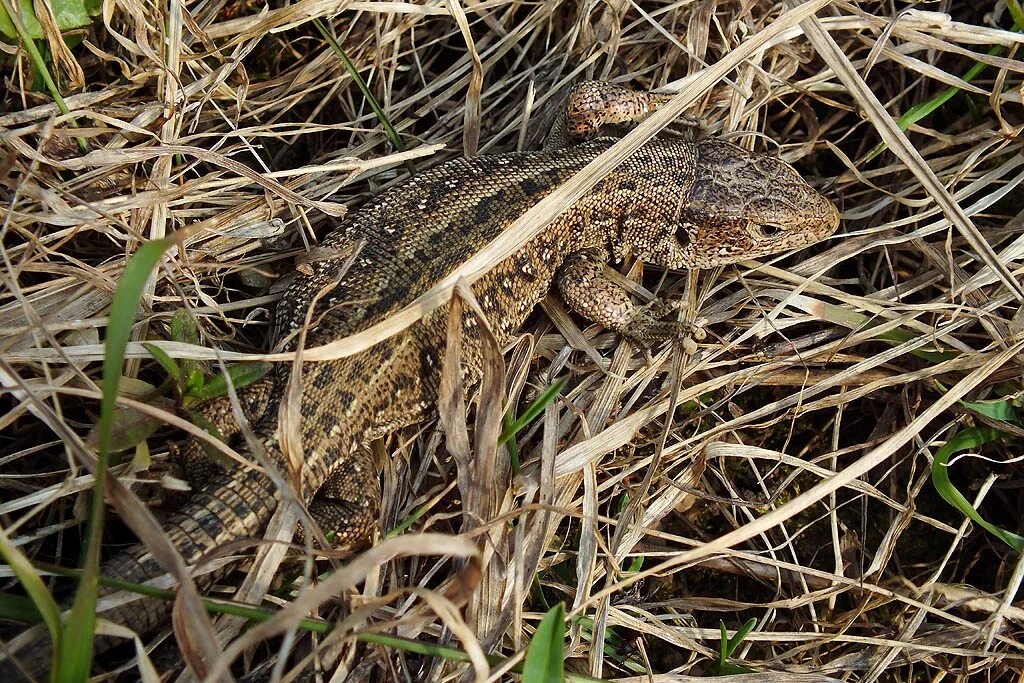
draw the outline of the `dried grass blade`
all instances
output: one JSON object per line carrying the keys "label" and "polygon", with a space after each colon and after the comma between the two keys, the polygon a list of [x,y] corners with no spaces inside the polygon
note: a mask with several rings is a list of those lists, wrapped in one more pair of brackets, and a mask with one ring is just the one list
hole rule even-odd
{"label": "dried grass blade", "polygon": [[806,35],[820,55],[861,105],[865,113],[885,143],[907,166],[947,217],[987,266],[992,269],[1017,300],[1024,303],[1024,289],[995,252],[929,166],[920,153],[909,141],[868,86],[852,66],[849,60],[835,41],[813,15],[801,24]]}
{"label": "dried grass blade", "polygon": [[[1011,347],[991,356],[986,363],[962,379],[938,400],[920,413],[917,417],[887,440],[833,476],[820,482],[778,508],[716,539],[635,574],[593,596],[592,601],[599,600],[625,587],[650,576],[656,576],[673,568],[716,554],[768,531],[856,480],[887,459],[913,439],[930,423],[1024,350],[1024,340],[1020,340]],[[588,604],[573,612],[588,609]]]}

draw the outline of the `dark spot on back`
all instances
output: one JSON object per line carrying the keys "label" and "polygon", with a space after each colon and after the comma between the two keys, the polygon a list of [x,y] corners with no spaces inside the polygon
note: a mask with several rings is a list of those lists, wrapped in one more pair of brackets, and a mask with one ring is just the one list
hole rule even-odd
{"label": "dark spot on back", "polygon": [[312,385],[314,388],[322,390],[329,386],[335,380],[333,371],[328,367],[324,367],[315,373],[312,379]]}
{"label": "dark spot on back", "polygon": [[520,183],[520,189],[525,195],[530,196],[541,194],[545,188],[534,179],[532,178],[525,178]]}
{"label": "dark spot on back", "polygon": [[326,411],[317,417],[317,425],[321,433],[326,434],[330,434],[333,429],[339,424],[338,416],[330,411]]}
{"label": "dark spot on back", "polygon": [[506,195],[504,191],[499,191],[494,194],[483,198],[477,203],[474,209],[474,221],[478,224],[485,224],[493,220],[493,216],[501,210],[506,203]]}

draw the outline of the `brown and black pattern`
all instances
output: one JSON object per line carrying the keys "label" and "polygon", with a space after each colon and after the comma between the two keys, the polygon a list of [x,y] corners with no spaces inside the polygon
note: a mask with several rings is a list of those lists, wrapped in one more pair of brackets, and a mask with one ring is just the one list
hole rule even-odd
{"label": "brown and black pattern", "polygon": [[[652,308],[634,307],[627,293],[602,275],[602,263],[631,254],[659,266],[676,269],[712,266],[808,245],[830,235],[839,223],[836,209],[781,160],[750,153],[724,141],[652,140],[524,247],[479,280],[473,288],[494,332],[503,340],[513,334],[556,280],[568,304],[581,314],[639,340],[670,334],[673,325],[651,319]],[[324,239],[324,254],[336,250],[341,256],[310,261],[288,287],[277,310],[275,336],[292,349],[309,307],[317,302],[304,341],[309,348],[333,341],[374,325],[422,294],[491,240],[529,208],[603,152],[611,141],[599,139],[563,149],[460,159],[443,164],[375,198]],[[447,312],[441,308],[400,334],[352,358],[303,365],[299,429],[304,460],[301,496],[343,546],[354,548],[369,542],[376,527],[380,494],[377,471],[361,446],[372,437],[425,418],[436,403]],[[261,471],[237,468],[200,479],[198,494],[167,526],[167,533],[189,564],[226,542],[259,537],[281,496]],[[643,117],[663,99],[604,84],[589,84],[579,89],[585,102],[574,110],[597,118],[574,126],[582,132],[608,121]],[[264,407],[261,414],[250,415],[252,427],[270,460],[287,473],[278,437],[278,415],[290,369],[286,363],[276,377],[242,392],[245,404]],[[142,633],[157,627],[167,618],[167,603],[142,599],[103,615]],[[141,544],[109,562],[103,575],[140,583],[162,572]],[[481,367],[479,329],[467,315],[463,359],[471,382]],[[210,416],[228,435],[236,430],[225,402],[209,407]],[[341,275],[348,245],[364,243],[348,271]]]}

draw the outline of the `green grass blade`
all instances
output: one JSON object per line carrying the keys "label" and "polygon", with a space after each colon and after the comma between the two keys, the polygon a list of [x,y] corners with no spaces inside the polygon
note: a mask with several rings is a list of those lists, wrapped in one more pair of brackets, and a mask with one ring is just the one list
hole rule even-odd
{"label": "green grass blade", "polygon": [[967,517],[1018,552],[1024,551],[1024,537],[1003,529],[983,519],[971,504],[952,484],[949,475],[948,469],[951,456],[960,452],[976,449],[985,444],[1001,438],[1001,433],[992,427],[971,427],[958,433],[936,452],[931,472],[933,485],[941,497]]}
{"label": "green grass blade", "polygon": [[201,341],[198,326],[187,309],[182,308],[176,311],[172,317],[170,326],[170,330],[172,339],[178,342],[198,345]]}
{"label": "green grass blade", "polygon": [[162,367],[170,378],[176,383],[182,382],[183,375],[181,369],[175,360],[161,348],[151,343],[143,343],[144,347]]}
{"label": "green grass blade", "polygon": [[317,17],[311,21],[337,55],[368,103],[384,129],[386,135],[398,151],[404,151],[405,147],[400,137],[380,105],[342,48],[328,31],[326,27]]}
{"label": "green grass blade", "polygon": [[962,400],[957,402],[962,405],[980,414],[995,420],[1011,423],[1019,426],[1021,422],[1018,409],[1010,399],[1000,399],[1002,400],[971,402]]}
{"label": "green grass blade", "polygon": [[[224,442],[225,440],[218,427],[199,411],[189,411],[188,414],[191,422],[213,436],[220,441]],[[208,458],[220,467],[227,469],[233,466],[232,460],[226,455],[205,440],[199,442],[201,447]]]}
{"label": "green grass blade", "polygon": [[[43,620],[42,614],[32,599],[28,597],[4,592],[0,592],[0,619],[30,624],[34,624]],[[55,612],[58,618],[56,624],[58,637],[62,635],[62,631],[59,616],[59,609]],[[50,634],[52,638],[54,633],[51,629]]]}
{"label": "green grass blade", "polygon": [[523,669],[522,683],[562,683],[565,679],[564,666],[565,617],[563,604],[559,603],[545,614],[528,646]]}
{"label": "green grass blade", "polygon": [[[887,321],[847,309],[837,305],[825,303],[820,310],[823,319],[848,328],[852,331],[858,332],[865,328],[869,329],[883,325]],[[922,337],[921,333],[900,327],[896,327],[885,331],[876,332],[874,338],[894,344],[902,344]],[[910,354],[932,363],[937,363],[956,358],[960,355],[960,351],[940,351],[918,348],[910,351]]]}
{"label": "green grass blade", "polygon": [[63,683],[77,683],[88,680],[91,668],[96,620],[96,605],[99,582],[99,562],[105,506],[104,489],[118,389],[125,353],[141,297],[150,276],[165,251],[176,242],[173,236],[143,244],[126,265],[111,305],[105,343],[101,408],[99,426],[98,459],[87,539],[87,550],[81,578],[59,649],[55,649],[54,679]]}
{"label": "green grass blade", "polygon": [[[904,131],[939,108],[962,90],[959,87],[950,87],[931,99],[910,108],[898,119],[897,126]],[[1020,31],[1024,26],[1024,15],[1017,0],[1008,0],[1008,8],[1014,21],[1013,31]],[[986,70],[987,65],[976,61],[961,77],[965,82],[970,82]],[[885,143],[880,143],[863,161],[870,161],[883,152],[887,147]],[[1003,46],[996,45],[987,51],[988,56],[1000,56],[1004,50]]]}
{"label": "green grass blade", "polygon": [[3,611],[5,618],[13,618],[9,614],[36,612],[44,621],[54,643],[55,652],[62,641],[62,628],[59,607],[52,597],[35,568],[25,555],[11,542],[4,529],[0,526],[0,554],[10,567],[28,595],[29,600],[25,600],[19,596],[10,596],[10,601],[5,599]]}
{"label": "green grass blade", "polygon": [[498,446],[503,445],[540,415],[549,403],[553,401],[560,393],[566,382],[566,378],[562,377],[551,384],[533,401],[519,418],[506,427],[499,439]]}
{"label": "green grass blade", "polygon": [[[201,341],[198,327],[189,310],[183,308],[175,311],[170,324],[170,332],[172,340],[183,343],[200,345]],[[188,379],[201,372],[199,363],[191,359],[182,359],[179,363],[181,369],[182,385],[183,388]]]}
{"label": "green grass blade", "polygon": [[[464,650],[441,644],[416,640],[384,633],[361,633],[354,637],[361,642],[378,645],[405,652],[443,658],[450,661],[471,662],[470,658]],[[202,598],[203,605],[210,613],[237,616],[254,623],[265,622],[278,614],[278,608],[243,603],[220,599]],[[39,621],[39,614],[30,600],[21,596],[0,592],[0,618],[4,618],[32,623]],[[152,598],[170,602],[176,598],[176,591],[110,578],[100,578],[101,585],[118,590],[130,591]],[[297,627],[305,631],[326,634],[331,632],[336,624],[321,619],[305,618],[298,622]],[[81,578],[82,571],[39,562],[32,569],[70,578]],[[599,683],[599,679],[580,674],[566,674],[566,681],[584,683]],[[505,666],[506,658],[497,655],[486,655],[492,666]],[[523,662],[510,667],[510,672],[523,673]]]}
{"label": "green grass blade", "polygon": [[[34,41],[28,33],[14,7],[8,4],[8,0],[0,0],[0,4],[7,15],[6,19],[12,23],[35,68],[43,80],[46,87],[58,108],[66,116],[70,111],[62,97],[59,89],[51,74],[43,57]],[[78,136],[76,140],[83,155],[89,151],[87,143],[83,137]],[[68,121],[71,127],[77,127],[77,123],[72,119]]]}
{"label": "green grass blade", "polygon": [[[726,647],[726,656],[731,657],[745,638],[757,626],[757,619],[752,618],[747,620],[741,628],[736,632],[732,638],[729,638]],[[723,633],[725,627],[723,623]]]}
{"label": "green grass blade", "polygon": [[384,538],[390,538],[398,536],[408,530],[413,524],[424,516],[430,509],[434,505],[434,501],[429,501],[417,508],[403,519],[393,528],[384,534]]}
{"label": "green grass blade", "polygon": [[744,623],[730,639],[725,623],[720,621],[720,643],[718,660],[710,666],[711,672],[717,676],[725,676],[758,673],[755,669],[743,665],[730,663],[727,658],[732,657],[742,642],[756,626],[757,621],[754,617]]}
{"label": "green grass blade", "polygon": [[[249,385],[263,378],[271,369],[270,364],[262,362],[254,362],[250,363],[241,363],[228,367],[227,372],[231,379],[233,387],[237,390]],[[227,380],[222,373],[213,376],[192,394],[197,400],[207,400],[227,395]]]}
{"label": "green grass blade", "polygon": [[[518,477],[521,471],[521,459],[517,441],[513,438],[509,438],[503,442],[507,448],[511,464],[513,477]],[[504,434],[508,434],[514,437],[514,433],[510,431],[514,426],[514,419],[509,411],[506,411],[503,417]],[[502,443],[500,436],[499,443]]]}
{"label": "green grass blade", "polygon": [[1024,10],[1021,6],[1019,0],[1007,0],[1007,8],[1015,24],[1014,29],[1020,31],[1024,26]]}

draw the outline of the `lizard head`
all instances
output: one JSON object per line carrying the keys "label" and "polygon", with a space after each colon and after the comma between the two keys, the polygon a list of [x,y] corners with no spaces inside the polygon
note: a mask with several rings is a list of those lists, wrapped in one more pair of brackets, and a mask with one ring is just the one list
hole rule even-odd
{"label": "lizard head", "polygon": [[[680,183],[677,196],[663,196],[661,202],[674,201],[673,235],[665,235],[638,255],[658,265],[671,268],[708,268],[810,245],[830,236],[839,226],[839,214],[835,206],[815,190],[787,163],[775,157],[754,153],[722,140],[710,139],[692,144],[689,154],[694,156],[693,174],[686,183]],[[673,194],[666,188],[664,195]]]}

